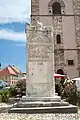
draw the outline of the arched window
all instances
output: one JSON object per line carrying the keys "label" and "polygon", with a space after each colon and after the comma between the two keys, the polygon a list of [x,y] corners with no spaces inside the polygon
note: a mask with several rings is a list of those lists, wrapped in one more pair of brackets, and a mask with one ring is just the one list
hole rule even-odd
{"label": "arched window", "polygon": [[64,71],[62,69],[58,69],[57,71],[57,75],[58,74],[64,75]]}
{"label": "arched window", "polygon": [[56,2],[52,5],[53,14],[61,14],[61,7],[60,3]]}
{"label": "arched window", "polygon": [[61,44],[61,36],[58,34],[56,37],[57,44]]}

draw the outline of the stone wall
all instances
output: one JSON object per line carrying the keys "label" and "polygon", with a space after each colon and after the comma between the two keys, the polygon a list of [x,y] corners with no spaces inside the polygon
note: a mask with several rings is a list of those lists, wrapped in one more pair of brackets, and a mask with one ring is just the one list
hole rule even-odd
{"label": "stone wall", "polygon": [[78,57],[78,67],[80,70],[80,0],[73,0],[73,6],[74,14],[75,26],[76,40],[77,49]]}
{"label": "stone wall", "polygon": [[[34,20],[39,21],[39,15],[38,17],[39,13],[39,0],[31,0],[31,16],[32,22]],[[38,16],[33,16],[36,15]]]}
{"label": "stone wall", "polygon": [[[60,68],[64,69],[64,52],[63,48],[64,50],[63,37],[63,27],[62,20],[62,16],[54,16],[53,18],[53,22],[54,34],[53,32],[54,36],[54,44],[55,58],[54,56],[55,60],[55,71],[58,72],[56,71]],[[57,44],[56,37],[58,33],[61,37],[61,44]],[[60,51],[60,49],[61,49],[61,50]]]}

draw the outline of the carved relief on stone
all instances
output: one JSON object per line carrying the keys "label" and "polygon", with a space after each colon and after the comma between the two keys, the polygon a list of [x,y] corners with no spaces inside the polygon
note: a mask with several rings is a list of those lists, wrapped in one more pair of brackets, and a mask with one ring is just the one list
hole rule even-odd
{"label": "carved relief on stone", "polygon": [[[28,58],[30,60],[49,60],[51,55],[53,52],[53,43],[54,39],[53,38],[53,33],[52,35],[53,31],[53,28],[49,26],[43,26],[42,23],[36,22],[36,24],[34,23],[30,23],[32,24],[28,25],[27,33],[28,31],[27,36],[27,44]],[[34,27],[34,31],[33,29]]]}
{"label": "carved relief on stone", "polygon": [[32,42],[42,42],[40,43],[45,42],[53,42],[52,36],[52,32],[53,28],[49,26],[46,26],[46,27],[41,24],[43,23],[35,22],[37,23],[33,23],[29,25],[28,24],[26,28],[27,30],[26,29],[27,35],[27,41]]}
{"label": "carved relief on stone", "polygon": [[36,60],[39,59],[46,60],[44,59],[48,60],[49,58],[50,53],[52,52],[52,48],[48,46],[44,46],[36,45],[28,45],[28,58],[30,59],[31,58],[35,58]]}
{"label": "carved relief on stone", "polygon": [[47,42],[45,43],[49,42],[53,42],[50,40],[52,39],[46,36],[44,36],[38,33],[35,33],[39,35],[36,35],[32,36],[34,35],[32,35],[29,40],[29,42],[42,42],[40,43],[44,42],[43,43]]}

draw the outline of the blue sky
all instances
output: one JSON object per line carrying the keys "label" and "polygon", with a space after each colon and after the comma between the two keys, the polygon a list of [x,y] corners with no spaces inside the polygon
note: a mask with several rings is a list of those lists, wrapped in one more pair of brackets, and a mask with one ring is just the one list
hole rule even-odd
{"label": "blue sky", "polygon": [[30,22],[31,5],[31,1],[29,0],[4,0],[0,1],[0,61],[2,65],[2,68],[7,66],[8,65],[14,65],[20,69],[21,69],[22,72],[25,72],[26,70],[26,42],[25,27],[25,23]]}

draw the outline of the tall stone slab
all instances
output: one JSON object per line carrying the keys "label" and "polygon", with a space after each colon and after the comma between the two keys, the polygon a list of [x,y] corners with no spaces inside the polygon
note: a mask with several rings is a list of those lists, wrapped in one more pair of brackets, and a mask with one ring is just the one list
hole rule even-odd
{"label": "tall stone slab", "polygon": [[27,79],[26,96],[31,97],[50,97],[55,95],[55,88],[53,75],[54,73],[54,51],[53,53],[54,45],[53,40],[54,40],[53,36],[52,27],[48,26],[43,26],[41,23],[37,22],[36,23],[28,24],[27,24],[26,28],[27,26],[27,77],[28,75]]}

